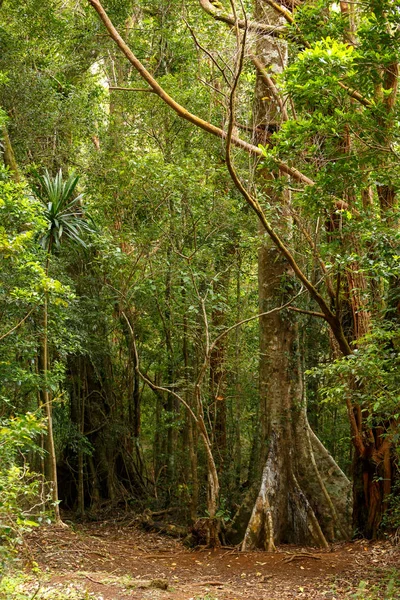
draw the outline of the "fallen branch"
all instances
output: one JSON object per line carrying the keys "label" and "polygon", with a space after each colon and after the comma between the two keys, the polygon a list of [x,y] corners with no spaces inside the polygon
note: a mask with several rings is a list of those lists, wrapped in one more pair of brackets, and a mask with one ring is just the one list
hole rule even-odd
{"label": "fallen branch", "polygon": [[224,582],[216,581],[205,581],[207,582],[203,582],[191,583],[191,586],[199,586],[203,587],[210,586],[223,586],[224,584]]}
{"label": "fallen branch", "polygon": [[282,562],[287,563],[289,563],[295,560],[301,560],[307,558],[308,558],[316,560],[321,560],[321,557],[317,556],[304,552],[305,553],[302,552],[298,553],[290,553],[290,555],[286,557],[282,560]]}
{"label": "fallen branch", "polygon": [[92,582],[97,584],[106,585],[108,584],[102,581],[96,580],[89,576],[90,575],[85,575],[85,579],[86,578]]}

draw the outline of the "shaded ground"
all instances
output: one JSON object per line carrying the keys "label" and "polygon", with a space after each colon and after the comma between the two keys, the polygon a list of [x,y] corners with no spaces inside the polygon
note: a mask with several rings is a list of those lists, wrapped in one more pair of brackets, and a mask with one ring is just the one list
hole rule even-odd
{"label": "shaded ground", "polygon": [[[179,541],[153,533],[144,532],[134,524],[121,526],[111,522],[82,525],[67,529],[41,528],[28,536],[24,561],[37,562],[41,570],[41,590],[66,588],[79,590],[79,598],[92,597],[105,600],[141,599],[146,600],[270,600],[299,598],[325,600],[344,598],[400,598],[400,548],[383,542],[371,544],[364,542],[335,545],[330,552],[294,547],[281,547],[277,553],[255,552],[240,553],[235,550],[188,550]],[[31,591],[35,590],[36,583],[32,583]]]}

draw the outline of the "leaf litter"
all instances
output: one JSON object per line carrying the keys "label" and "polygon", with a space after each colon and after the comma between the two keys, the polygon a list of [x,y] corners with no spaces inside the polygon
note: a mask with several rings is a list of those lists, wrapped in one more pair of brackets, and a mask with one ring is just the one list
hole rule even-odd
{"label": "leaf litter", "polygon": [[60,530],[54,526],[44,526],[27,535],[25,550],[21,550],[20,560],[28,574],[32,565],[38,564],[40,575],[31,577],[24,587],[29,599],[37,589],[35,600],[137,600],[288,600],[294,598],[309,600],[332,600],[347,599],[370,600],[398,600],[400,596],[400,547],[391,545],[389,541],[369,543],[364,540],[347,543],[334,544],[329,552],[317,549],[283,546],[275,553],[227,551],[223,548],[215,550],[201,549],[188,550],[180,541],[160,534],[142,531],[136,524],[122,525],[115,521],[87,523]]}

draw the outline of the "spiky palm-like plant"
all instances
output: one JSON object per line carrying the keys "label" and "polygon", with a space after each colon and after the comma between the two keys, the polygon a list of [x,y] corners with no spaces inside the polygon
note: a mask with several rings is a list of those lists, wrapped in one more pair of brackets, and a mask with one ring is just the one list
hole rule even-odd
{"label": "spiky palm-like plant", "polygon": [[[82,234],[93,230],[86,220],[82,205],[82,194],[76,195],[76,188],[80,177],[72,173],[64,180],[61,168],[56,176],[52,177],[46,169],[44,175],[37,175],[37,182],[34,189],[35,195],[44,205],[43,216],[47,224],[47,229],[39,241],[46,252],[46,262],[45,271],[48,276],[53,251],[60,248],[63,240],[86,247]],[[57,478],[57,468],[52,421],[52,400],[48,385],[49,358],[48,343],[48,317],[49,295],[46,289],[44,297],[43,320],[42,355],[43,393],[43,402],[48,423],[47,436],[48,436],[49,466],[50,479],[52,486],[52,498],[54,503],[55,517],[57,524],[63,523],[60,517]]]}
{"label": "spiky palm-like plant", "polygon": [[35,194],[44,206],[43,216],[47,223],[47,230],[41,239],[41,245],[47,252],[49,256],[54,248],[60,248],[63,238],[82,246],[86,245],[82,237],[83,232],[88,232],[92,230],[85,217],[82,205],[83,194],[76,195],[76,188],[80,177],[75,174],[69,175],[67,179],[63,180],[63,175],[61,169],[53,178],[46,169],[44,175],[37,175],[37,181],[38,185],[35,188]]}

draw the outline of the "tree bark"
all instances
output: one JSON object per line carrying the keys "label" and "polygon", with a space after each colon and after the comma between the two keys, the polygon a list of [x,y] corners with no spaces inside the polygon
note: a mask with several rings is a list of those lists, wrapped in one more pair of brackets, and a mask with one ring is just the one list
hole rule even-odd
{"label": "tree bark", "polygon": [[[243,540],[242,549],[263,548],[271,552],[277,543],[316,544],[328,548],[328,541],[346,536],[348,532],[348,511],[339,517],[332,492],[335,485],[326,485],[324,480],[327,474],[318,468],[318,462],[314,453],[314,447],[322,454],[321,448],[314,442],[313,446],[308,424],[299,354],[298,328],[293,316],[285,312],[277,312],[260,318],[260,358],[261,448],[260,458],[264,465],[262,473],[260,490]],[[294,274],[289,265],[262,229],[258,260],[259,270],[259,292],[260,314],[287,301],[288,292],[294,288]],[[271,96],[263,78],[259,74],[257,78],[254,117],[254,125],[266,133],[278,129],[282,117],[281,106],[272,99],[265,103],[265,98]],[[286,64],[287,48],[285,42],[262,37],[258,43],[258,54],[272,75],[280,73]],[[269,184],[271,176],[264,172],[260,182],[265,194],[281,207],[280,235],[290,243],[292,226],[286,208],[291,203],[288,193],[278,198]],[[259,0],[256,4],[256,21],[265,20],[278,26],[281,20],[277,13]],[[345,498],[349,493],[349,483],[343,474],[336,468],[336,476],[340,481],[340,489],[345,491]],[[266,141],[257,139],[260,144]]]}
{"label": "tree bark", "polygon": [[[57,471],[57,463],[53,430],[52,407],[52,398],[49,389],[48,377],[49,365],[48,334],[48,313],[49,297],[47,289],[44,296],[43,319],[43,335],[42,342],[43,364],[43,397],[44,409],[47,420],[47,434],[46,438],[48,453],[47,462],[48,460],[48,470],[51,487],[51,492],[56,525],[62,524],[59,506]],[[48,254],[46,262],[45,272],[47,278],[49,271],[51,247],[47,249]]]}

